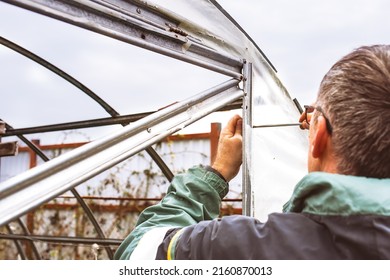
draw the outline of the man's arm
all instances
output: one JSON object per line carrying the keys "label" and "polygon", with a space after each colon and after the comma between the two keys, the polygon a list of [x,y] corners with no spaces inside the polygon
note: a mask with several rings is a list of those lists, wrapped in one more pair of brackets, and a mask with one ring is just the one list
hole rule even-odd
{"label": "man's arm", "polygon": [[[184,174],[176,175],[168,189],[167,194],[161,202],[156,205],[149,207],[142,212],[135,228],[118,249],[115,255],[116,259],[128,259],[136,256],[140,258],[154,258],[153,254],[169,230],[173,228],[180,228],[195,224],[204,220],[211,220],[219,216],[220,205],[221,199],[228,193],[228,185],[227,180],[234,178],[238,172],[241,162],[242,153],[241,118],[235,115],[229,122],[227,126],[221,132],[218,150],[216,159],[211,169],[196,167],[192,168]],[[226,160],[228,167],[222,165]],[[150,254],[145,252],[150,249]],[[214,168],[217,172],[213,171]]]}

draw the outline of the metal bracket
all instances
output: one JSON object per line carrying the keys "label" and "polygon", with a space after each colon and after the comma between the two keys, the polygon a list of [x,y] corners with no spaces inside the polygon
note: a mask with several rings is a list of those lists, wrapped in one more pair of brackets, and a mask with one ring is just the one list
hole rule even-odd
{"label": "metal bracket", "polygon": [[12,142],[0,143],[0,157],[11,156],[16,156],[18,153],[18,145],[17,141]]}
{"label": "metal bracket", "polygon": [[0,137],[6,133],[6,126],[5,122],[1,121],[0,122]]}
{"label": "metal bracket", "polygon": [[[12,142],[1,143],[0,144],[0,157],[10,156],[14,156],[17,155],[18,151],[18,146],[17,141]],[[5,134],[6,132],[6,124],[4,121],[0,121],[0,142],[1,142],[1,136]]]}

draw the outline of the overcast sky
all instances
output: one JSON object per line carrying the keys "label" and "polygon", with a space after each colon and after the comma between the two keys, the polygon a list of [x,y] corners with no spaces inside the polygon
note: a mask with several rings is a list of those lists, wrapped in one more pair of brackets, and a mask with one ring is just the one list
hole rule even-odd
{"label": "overcast sky", "polygon": [[314,99],[319,84],[323,76],[337,60],[355,48],[362,45],[383,44],[390,44],[390,21],[389,17],[390,1],[382,0],[367,1],[363,0],[330,0],[324,1],[302,0],[275,0],[271,1],[259,0],[236,1],[232,0],[221,0],[219,1],[250,35],[265,53],[277,69],[280,78],[292,96],[307,103]]}
{"label": "overcast sky", "polygon": [[[226,77],[134,47],[79,28],[32,13],[0,2],[0,35],[19,44],[46,59],[78,79],[110,103],[115,109],[124,114],[155,110],[175,101],[179,101],[226,80]],[[296,97],[303,105],[314,100],[322,77],[335,61],[359,45],[390,44],[390,1],[382,0],[332,0],[324,1],[302,0],[220,0],[218,1],[248,33],[271,61],[278,71],[278,75],[292,97]],[[22,127],[101,117],[107,117],[106,113],[77,90],[48,71],[12,51],[0,46],[0,92],[1,98],[0,117],[16,127]]]}

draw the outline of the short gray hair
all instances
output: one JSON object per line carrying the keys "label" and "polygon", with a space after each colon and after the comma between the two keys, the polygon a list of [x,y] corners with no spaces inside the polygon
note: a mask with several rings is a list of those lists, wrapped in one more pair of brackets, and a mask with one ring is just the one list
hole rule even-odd
{"label": "short gray hair", "polygon": [[332,141],[337,159],[338,173],[360,176],[386,178],[390,178],[390,45],[375,45],[362,47],[345,56],[334,65],[324,77],[321,83],[317,100],[317,104],[321,106],[333,127]]}

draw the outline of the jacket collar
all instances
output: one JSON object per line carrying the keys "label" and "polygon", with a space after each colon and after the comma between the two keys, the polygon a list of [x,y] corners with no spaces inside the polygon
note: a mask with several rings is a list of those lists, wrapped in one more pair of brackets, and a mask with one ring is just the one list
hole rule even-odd
{"label": "jacket collar", "polygon": [[325,215],[343,215],[366,214],[372,214],[390,216],[390,178],[384,179],[370,178],[318,172],[314,172],[305,176],[296,186],[292,196],[288,202],[283,207],[283,212],[300,212]]}

